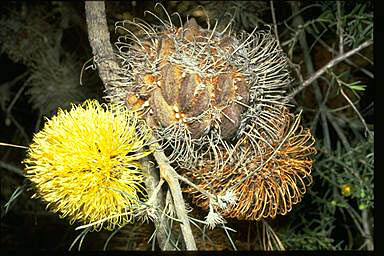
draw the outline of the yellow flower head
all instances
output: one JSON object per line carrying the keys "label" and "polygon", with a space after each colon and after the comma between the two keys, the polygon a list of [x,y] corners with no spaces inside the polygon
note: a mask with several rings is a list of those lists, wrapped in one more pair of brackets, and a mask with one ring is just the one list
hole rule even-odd
{"label": "yellow flower head", "polygon": [[69,112],[59,109],[58,114],[48,121],[42,130],[35,135],[25,160],[27,177],[34,183],[37,191],[33,197],[39,196],[48,203],[48,207],[54,212],[59,212],[61,217],[68,217],[71,224],[78,220],[86,224],[94,223],[93,228],[98,231],[103,227],[110,230],[133,221],[134,211],[140,205],[140,200],[146,197],[145,190],[142,184],[144,176],[139,160],[151,153],[150,149],[145,149],[152,134],[151,130],[143,121],[139,120],[135,112],[129,111],[125,107],[108,104],[100,104],[96,101],[87,100],[83,105],[73,106]]}
{"label": "yellow flower head", "polygon": [[342,195],[347,197],[351,195],[352,191],[352,186],[349,184],[344,184],[341,189],[341,191]]}

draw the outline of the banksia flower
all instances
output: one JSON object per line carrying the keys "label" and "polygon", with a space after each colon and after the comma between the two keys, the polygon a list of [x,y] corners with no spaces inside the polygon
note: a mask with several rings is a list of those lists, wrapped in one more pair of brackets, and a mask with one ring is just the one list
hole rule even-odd
{"label": "banksia flower", "polygon": [[[256,129],[251,130],[249,137],[245,137],[236,144],[237,150],[223,153],[223,157],[226,161],[217,165],[212,161],[204,161],[204,166],[193,170],[185,170],[185,174],[191,177],[200,187],[219,195],[223,194],[229,189],[234,191],[237,196],[237,202],[230,205],[221,212],[222,216],[233,217],[240,219],[253,220],[269,217],[275,217],[277,213],[283,215],[291,210],[293,205],[300,202],[306,191],[306,187],[312,183],[311,171],[312,163],[310,156],[315,153],[314,140],[308,129],[303,129],[299,124],[299,119],[288,113],[288,109],[284,108],[281,111],[281,118],[283,126],[281,126],[279,139],[270,141],[260,139],[258,144],[254,145],[255,138],[251,138],[257,133]],[[197,193],[192,187],[184,191],[193,193],[193,202],[207,210],[210,203],[205,195]],[[263,130],[259,130],[259,134],[263,134]]]}
{"label": "banksia flower", "polygon": [[116,227],[132,221],[135,210],[146,196],[145,189],[142,184],[144,177],[144,173],[139,160],[151,153],[146,147],[151,136],[151,130],[143,121],[139,120],[135,112],[130,111],[124,107],[108,104],[100,104],[96,101],[87,101],[81,105],[72,107],[70,111],[59,110],[56,116],[47,121],[43,129],[34,136],[33,142],[30,146],[27,158],[24,162],[26,166],[26,174],[36,188],[36,192],[33,197],[41,197],[52,211],[60,213],[60,217],[68,217],[71,223],[78,221],[88,224],[94,223],[93,229],[98,230],[104,227],[110,230]]}

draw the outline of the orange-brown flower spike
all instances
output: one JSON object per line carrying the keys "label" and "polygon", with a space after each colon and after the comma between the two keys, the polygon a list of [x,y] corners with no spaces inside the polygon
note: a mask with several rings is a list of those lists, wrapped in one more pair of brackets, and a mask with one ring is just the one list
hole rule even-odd
{"label": "orange-brown flower spike", "polygon": [[[312,182],[311,172],[312,162],[311,157],[316,151],[314,147],[314,139],[308,129],[303,129],[299,122],[299,118],[289,114],[287,108],[282,108],[280,116],[283,124],[280,128],[281,136],[278,140],[270,141],[261,137],[265,132],[260,128],[249,131],[249,135],[237,144],[234,151],[227,153],[223,153],[223,162],[228,159],[230,160],[216,168],[214,164],[207,161],[204,167],[190,171],[186,170],[186,174],[194,179],[200,187],[218,194],[223,194],[227,191],[234,191],[238,201],[222,211],[222,216],[248,220],[258,220],[262,218],[274,217],[278,214],[284,215],[291,210],[293,205],[300,202],[308,187]],[[209,202],[205,196],[196,192],[192,187],[185,192],[193,192],[193,202],[208,210]],[[256,141],[259,136],[257,145],[252,141]]]}

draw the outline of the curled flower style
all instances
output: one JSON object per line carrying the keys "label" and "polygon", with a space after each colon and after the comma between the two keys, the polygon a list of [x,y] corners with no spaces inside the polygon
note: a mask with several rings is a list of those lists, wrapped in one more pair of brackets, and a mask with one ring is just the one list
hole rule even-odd
{"label": "curled flower style", "polygon": [[33,141],[29,148],[27,158],[23,161],[26,165],[26,176],[33,182],[37,192],[32,196],[42,198],[53,212],[58,212],[61,217],[69,217],[71,225],[75,220],[91,225],[95,230],[99,230],[103,227],[109,230],[133,221],[134,211],[146,197],[146,191],[142,184],[144,177],[142,166],[139,160],[151,153],[151,149],[146,148],[152,135],[151,129],[142,121],[138,118],[136,113],[129,110],[125,107],[109,104],[100,104],[96,101],[89,100],[81,105],[73,105],[71,111],[59,110],[56,116],[46,122],[43,129],[34,136]]}
{"label": "curled flower style", "polygon": [[[234,191],[237,196],[237,202],[230,205],[220,213],[224,217],[230,217],[249,220],[258,220],[262,218],[274,217],[278,214],[284,215],[291,210],[293,205],[301,201],[306,189],[312,182],[311,172],[312,162],[310,158],[316,151],[313,145],[314,139],[308,130],[299,125],[300,118],[288,113],[287,108],[282,108],[280,120],[283,125],[279,128],[281,135],[278,140],[269,140],[261,138],[266,135],[262,129],[249,131],[248,135],[239,140],[232,151],[223,153],[223,158],[221,162],[216,164],[212,161],[205,161],[203,167],[189,171],[185,170],[187,175],[193,178],[201,188],[211,191],[219,195],[229,191]],[[193,202],[207,210],[209,205],[208,199],[202,194],[197,193],[193,188],[189,188],[184,191],[193,193]]]}

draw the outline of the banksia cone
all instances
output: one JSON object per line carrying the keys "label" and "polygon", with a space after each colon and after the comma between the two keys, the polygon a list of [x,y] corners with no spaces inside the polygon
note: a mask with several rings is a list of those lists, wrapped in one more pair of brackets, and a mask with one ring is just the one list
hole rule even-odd
{"label": "banksia cone", "polygon": [[87,101],[82,105],[73,107],[69,112],[61,110],[52,119],[48,120],[43,129],[34,136],[33,142],[30,146],[27,158],[24,162],[26,166],[26,175],[32,182],[36,190],[34,197],[41,197],[52,211],[60,213],[61,217],[68,217],[72,223],[78,221],[92,225],[94,230],[99,230],[103,227],[110,230],[133,221],[134,213],[147,194],[142,184],[144,179],[144,171],[139,160],[152,152],[145,148],[151,136],[151,130],[143,121],[138,119],[135,113],[124,108],[113,105],[101,105],[96,101]]}
{"label": "banksia cone", "polygon": [[[232,35],[228,28],[221,32],[216,31],[216,26],[212,29],[202,29],[194,19],[190,19],[181,28],[176,28],[171,22],[161,21],[165,26],[153,27],[143,22],[127,21],[117,23],[117,28],[127,31],[128,36],[120,37],[116,45],[120,51],[118,55],[122,60],[120,87],[113,87],[107,92],[112,101],[126,103],[133,108],[139,110],[155,131],[158,137],[163,139],[165,149],[169,147],[173,152],[170,156],[170,160],[176,160],[181,166],[194,164],[200,156],[197,152],[199,148],[225,143],[224,140],[230,140],[237,136],[240,128],[251,117],[258,119],[269,118],[262,114],[263,109],[274,108],[275,105],[284,104],[283,90],[291,80],[285,68],[287,64],[285,56],[269,31],[246,33],[236,37]],[[141,32],[136,36],[124,26],[128,24],[140,27]]]}
{"label": "banksia cone", "polygon": [[[168,20],[159,19],[162,25],[154,26],[140,20],[118,22],[116,28],[126,35],[119,37],[116,45],[119,51],[117,55],[121,61],[120,79],[107,92],[112,102],[118,102],[138,111],[154,131],[154,135],[162,142],[163,149],[179,173],[191,177],[200,187],[219,195],[235,195],[239,200],[222,211],[223,216],[257,220],[263,217],[274,216],[278,213],[284,214],[290,210],[293,204],[298,202],[311,182],[310,170],[311,164],[310,155],[314,153],[313,138],[308,130],[302,129],[298,122],[287,110],[285,91],[291,80],[287,67],[288,60],[268,27],[264,29],[254,30],[250,33],[235,34],[230,31],[230,24],[222,31],[217,31],[217,22],[214,27],[201,28],[193,18],[176,28],[167,12]],[[185,192],[192,193],[193,201],[205,209],[211,202],[192,188],[186,188]],[[128,26],[134,26],[140,30],[135,34],[129,30]]]}

